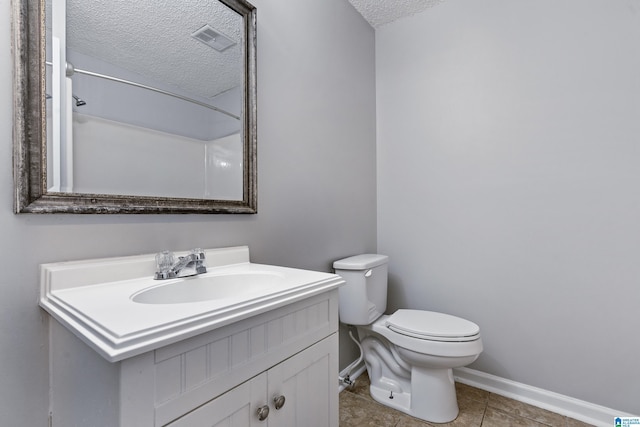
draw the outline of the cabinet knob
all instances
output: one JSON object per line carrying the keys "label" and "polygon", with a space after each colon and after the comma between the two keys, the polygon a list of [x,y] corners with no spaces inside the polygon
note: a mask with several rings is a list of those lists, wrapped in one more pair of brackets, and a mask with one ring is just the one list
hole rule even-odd
{"label": "cabinet knob", "polygon": [[257,411],[258,419],[261,421],[265,420],[268,417],[269,413],[269,409],[268,405],[264,405],[264,406],[258,408]]}
{"label": "cabinet knob", "polygon": [[274,397],[274,405],[276,410],[278,410],[282,408],[284,406],[285,402],[285,396],[281,395],[280,396]]}

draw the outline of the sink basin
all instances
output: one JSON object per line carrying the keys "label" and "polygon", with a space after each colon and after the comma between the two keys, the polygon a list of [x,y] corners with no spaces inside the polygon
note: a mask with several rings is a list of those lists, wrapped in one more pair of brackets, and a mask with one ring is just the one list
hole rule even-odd
{"label": "sink basin", "polygon": [[276,292],[286,284],[283,275],[275,272],[254,272],[250,273],[241,273],[198,276],[173,280],[168,283],[160,283],[152,287],[144,289],[132,295],[132,300],[137,303],[152,304],[170,304],[189,303],[231,298],[249,298]]}

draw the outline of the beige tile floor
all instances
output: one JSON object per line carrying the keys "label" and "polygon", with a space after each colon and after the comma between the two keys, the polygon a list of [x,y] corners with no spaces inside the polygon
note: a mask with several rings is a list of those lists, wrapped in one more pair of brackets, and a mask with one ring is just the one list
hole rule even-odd
{"label": "beige tile floor", "polygon": [[456,383],[456,387],[460,412],[457,418],[452,422],[444,424],[431,424],[415,418],[375,402],[368,393],[369,379],[365,371],[356,381],[355,386],[340,393],[340,427],[363,427],[367,426],[400,427],[446,426],[459,427],[475,426],[480,427],[503,427],[507,426],[530,427],[584,427],[590,425],[549,411],[532,406],[492,393],[462,384]]}

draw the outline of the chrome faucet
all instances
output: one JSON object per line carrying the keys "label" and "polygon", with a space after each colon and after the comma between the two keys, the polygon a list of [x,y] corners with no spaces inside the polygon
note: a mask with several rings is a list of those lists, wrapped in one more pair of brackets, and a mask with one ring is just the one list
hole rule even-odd
{"label": "chrome faucet", "polygon": [[175,261],[175,255],[169,251],[164,251],[156,255],[156,259],[157,269],[155,273],[154,279],[159,280],[191,276],[199,274],[206,273],[205,254],[202,249],[197,248],[190,251],[188,255],[179,257]]}

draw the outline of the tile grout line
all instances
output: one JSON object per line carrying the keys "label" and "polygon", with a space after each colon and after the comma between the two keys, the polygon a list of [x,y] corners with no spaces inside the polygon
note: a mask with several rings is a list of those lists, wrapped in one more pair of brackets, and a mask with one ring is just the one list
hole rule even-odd
{"label": "tile grout line", "polygon": [[484,423],[484,421],[488,406],[489,398],[487,398],[484,405],[482,416],[479,427],[482,427]]}

